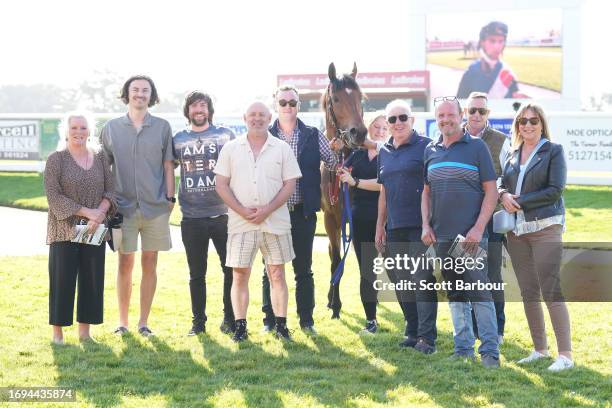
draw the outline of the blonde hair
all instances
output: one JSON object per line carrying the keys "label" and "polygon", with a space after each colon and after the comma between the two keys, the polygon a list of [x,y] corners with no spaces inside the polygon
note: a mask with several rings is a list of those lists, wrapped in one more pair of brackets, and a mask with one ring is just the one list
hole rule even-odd
{"label": "blonde hair", "polygon": [[[365,123],[367,123],[368,137],[372,140],[370,133],[370,129],[377,120],[382,118],[385,122],[386,124],[386,115],[384,111],[376,111],[378,112],[373,112],[369,114],[367,114],[366,118]],[[387,134],[385,137],[385,142],[388,135],[388,131],[387,129]]]}
{"label": "blonde hair", "polygon": [[527,110],[530,110],[537,115],[539,119],[542,126],[542,137],[547,139],[550,141],[551,139],[546,117],[543,110],[541,106],[534,103],[527,103],[522,105],[517,111],[512,125],[512,131],[511,146],[513,150],[517,150],[523,142],[523,138],[519,132],[519,121],[523,116]]}
{"label": "blonde hair", "polygon": [[95,152],[99,151],[101,147],[98,139],[95,134],[96,130],[96,123],[91,113],[87,111],[72,111],[65,114],[58,126],[58,130],[59,138],[56,150],[60,151],[67,148],[67,142],[70,125],[70,120],[74,118],[83,118],[87,124],[87,126],[89,133],[87,141],[87,147]]}

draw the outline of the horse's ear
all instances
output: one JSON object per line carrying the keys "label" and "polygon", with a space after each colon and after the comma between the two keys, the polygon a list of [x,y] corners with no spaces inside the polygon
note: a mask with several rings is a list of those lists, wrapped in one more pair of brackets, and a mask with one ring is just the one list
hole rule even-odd
{"label": "horse's ear", "polygon": [[335,82],[337,79],[336,73],[336,69],[334,63],[330,63],[328,70],[328,75],[331,82]]}
{"label": "horse's ear", "polygon": [[351,74],[352,78],[355,79],[356,79],[357,71],[357,66],[355,61],[353,67]]}

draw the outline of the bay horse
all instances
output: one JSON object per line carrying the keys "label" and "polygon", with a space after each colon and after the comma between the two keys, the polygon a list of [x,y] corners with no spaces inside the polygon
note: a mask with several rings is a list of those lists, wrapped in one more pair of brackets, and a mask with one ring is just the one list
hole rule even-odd
{"label": "bay horse", "polygon": [[[325,113],[326,138],[330,141],[335,138],[341,140],[344,146],[340,154],[340,160],[346,160],[352,149],[362,145],[367,134],[367,130],[363,122],[362,93],[356,81],[357,71],[355,62],[351,74],[344,74],[340,77],[336,77],[336,69],[333,62],[329,65],[328,74],[330,82],[325,92],[322,96],[321,105]],[[351,204],[345,203],[339,188],[339,180],[336,174],[336,169],[331,171],[321,165],[321,207],[323,211],[325,229],[329,240],[328,248],[331,264],[331,274],[333,275],[341,259],[341,236],[342,206]],[[330,283],[327,307],[332,310],[332,318],[339,318],[342,304],[340,298],[339,281],[336,285]]]}

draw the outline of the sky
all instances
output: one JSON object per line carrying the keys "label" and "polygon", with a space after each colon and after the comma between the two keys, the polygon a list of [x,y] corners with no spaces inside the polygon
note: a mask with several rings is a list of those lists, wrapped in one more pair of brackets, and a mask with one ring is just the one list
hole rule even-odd
{"label": "sky", "polygon": [[[136,0],[78,1],[13,0],[1,3],[0,34],[3,58],[0,64],[0,85],[46,83],[64,86],[75,86],[91,77],[94,70],[110,70],[126,77],[134,73],[146,73],[154,79],[162,98],[164,91],[182,92],[198,88],[210,93],[223,105],[235,107],[252,99],[270,95],[275,87],[277,74],[326,73],[329,62],[334,61],[339,72],[349,72],[355,60],[360,72],[404,71],[408,57],[401,52],[412,33],[405,20],[410,8],[407,0],[348,1],[311,0],[307,2],[214,0],[204,1],[181,0],[160,2]],[[597,50],[611,47],[602,40],[609,35],[601,28],[607,26],[612,4],[604,0],[584,0],[583,26],[582,92],[585,97],[594,93],[612,92],[612,76],[608,74],[611,58]],[[524,24],[538,25],[538,20],[525,18]]]}

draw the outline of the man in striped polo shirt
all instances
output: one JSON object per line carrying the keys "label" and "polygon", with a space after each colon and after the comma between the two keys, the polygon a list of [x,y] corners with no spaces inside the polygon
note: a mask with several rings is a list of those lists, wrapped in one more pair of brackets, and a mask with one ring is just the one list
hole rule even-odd
{"label": "man in striped polo shirt", "polygon": [[[475,311],[481,345],[479,349],[483,366],[488,367],[499,367],[499,349],[495,311],[490,291],[484,290],[464,290],[458,288],[465,283],[488,283],[486,263],[486,258],[468,268],[466,258],[451,257],[449,253],[453,240],[460,234],[465,237],[464,250],[474,254],[478,246],[486,249],[487,242],[486,227],[497,202],[494,166],[488,148],[482,140],[464,133],[461,128],[462,110],[456,97],[436,98],[435,116],[442,137],[427,146],[424,154],[425,180],[421,206],[423,226],[422,239],[426,245],[435,244],[436,257],[445,259],[442,275],[451,283],[448,295],[454,330],[454,358],[474,359],[474,347],[475,339],[472,326],[471,309]],[[452,259],[453,267],[447,267],[446,259]],[[459,268],[462,263],[467,267]]]}

